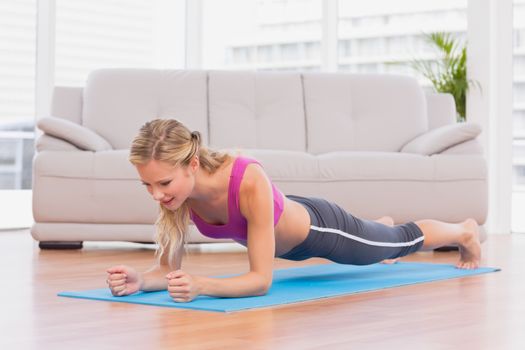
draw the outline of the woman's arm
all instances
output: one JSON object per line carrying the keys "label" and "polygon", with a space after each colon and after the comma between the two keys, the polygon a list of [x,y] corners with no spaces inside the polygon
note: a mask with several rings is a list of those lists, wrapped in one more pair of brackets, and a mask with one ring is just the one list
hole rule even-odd
{"label": "woman's arm", "polygon": [[[140,290],[148,292],[162,290],[166,290],[168,285],[166,278],[166,276],[169,272],[174,270],[174,268],[171,268],[168,263],[168,259],[165,252],[160,259],[160,263],[158,263],[153,266],[148,270],[142,273],[141,276]],[[176,251],[175,262],[175,270],[180,269],[182,260],[183,246],[182,246]]]}
{"label": "woman's arm", "polygon": [[248,222],[248,233],[247,242],[250,271],[239,276],[227,278],[212,278],[200,276],[192,276],[180,270],[169,274],[169,288],[170,294],[174,300],[183,302],[191,300],[198,295],[204,295],[222,297],[235,297],[264,295],[271,288],[275,250],[273,193],[270,183],[263,170],[258,166],[249,166],[246,170],[240,189],[240,206],[241,212]]}

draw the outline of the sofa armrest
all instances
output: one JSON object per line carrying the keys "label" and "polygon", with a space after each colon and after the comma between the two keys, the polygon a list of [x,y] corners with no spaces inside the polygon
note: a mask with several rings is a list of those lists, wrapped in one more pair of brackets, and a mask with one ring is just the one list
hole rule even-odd
{"label": "sofa armrest", "polygon": [[406,153],[414,153],[424,155],[430,155],[442,152],[452,147],[474,139],[481,133],[481,128],[478,124],[470,123],[456,123],[458,124],[445,125],[429,131],[417,137],[406,144],[402,147],[401,152]]}
{"label": "sofa armrest", "polygon": [[448,148],[438,154],[453,155],[477,154],[483,154],[484,152],[482,145],[477,138],[456,145]]}
{"label": "sofa armrest", "polygon": [[108,141],[93,131],[80,125],[65,119],[54,117],[44,117],[39,119],[36,126],[46,134],[65,141],[83,150],[94,151],[98,151],[111,150],[112,148]]}
{"label": "sofa armrest", "polygon": [[35,140],[35,145],[37,152],[48,151],[80,151],[80,149],[74,145],[64,140],[51,136],[47,134],[42,134]]}
{"label": "sofa armrest", "polygon": [[425,94],[427,105],[427,113],[429,125],[428,126],[430,130],[438,128],[447,125],[451,125],[456,123],[456,108],[454,99],[452,95],[448,93],[437,93],[431,92]]}

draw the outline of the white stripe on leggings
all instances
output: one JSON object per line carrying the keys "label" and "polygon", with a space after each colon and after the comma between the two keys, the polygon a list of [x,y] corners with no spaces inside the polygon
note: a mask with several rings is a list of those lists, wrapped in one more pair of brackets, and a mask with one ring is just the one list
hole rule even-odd
{"label": "white stripe on leggings", "polygon": [[412,241],[408,242],[400,242],[396,243],[392,242],[379,242],[367,240],[360,237],[355,236],[343,231],[337,229],[316,227],[316,226],[311,225],[310,228],[316,230],[316,231],[334,233],[345,237],[365,244],[374,246],[387,247],[406,247],[415,245],[419,242],[424,240],[424,235]]}

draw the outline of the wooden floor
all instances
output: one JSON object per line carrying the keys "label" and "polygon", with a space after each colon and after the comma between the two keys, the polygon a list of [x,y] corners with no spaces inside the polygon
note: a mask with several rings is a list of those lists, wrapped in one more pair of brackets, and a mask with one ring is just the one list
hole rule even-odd
{"label": "wooden floor", "polygon": [[[491,235],[483,247],[483,265],[503,268],[501,272],[477,276],[389,289],[373,292],[228,314],[56,297],[58,291],[105,288],[105,268],[121,262],[144,270],[150,266],[154,252],[152,247],[136,244],[89,243],[81,251],[40,251],[27,231],[0,231],[0,304],[0,349],[211,349],[457,349],[525,349],[525,235]],[[186,271],[197,274],[241,273],[248,267],[244,251],[191,248],[184,265]],[[406,257],[404,261],[455,263],[458,252],[439,253],[430,251]],[[275,268],[326,263],[316,259],[298,263],[276,259]]]}

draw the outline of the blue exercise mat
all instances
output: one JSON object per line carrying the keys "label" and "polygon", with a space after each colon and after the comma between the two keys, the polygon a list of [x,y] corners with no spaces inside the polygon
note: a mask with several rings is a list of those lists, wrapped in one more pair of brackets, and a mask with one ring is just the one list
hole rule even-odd
{"label": "blue exercise mat", "polygon": [[[490,272],[499,271],[499,269],[485,267],[472,270],[466,270],[458,269],[451,265],[422,263],[405,263],[400,262],[391,265],[379,264],[363,266],[342,265],[333,263],[296,268],[283,269],[274,271],[274,277],[272,287],[265,296],[234,298],[221,298],[201,296],[188,303],[177,303],[172,300],[167,291],[147,292],[138,292],[132,295],[117,297],[113,296],[108,288],[73,292],[61,292],[58,296],[98,300],[142,304],[169,307],[224,312],[228,312],[293,303],[370,291],[406,285],[477,275]],[[218,276],[221,278],[229,276]]]}

